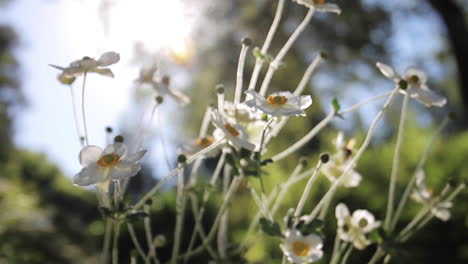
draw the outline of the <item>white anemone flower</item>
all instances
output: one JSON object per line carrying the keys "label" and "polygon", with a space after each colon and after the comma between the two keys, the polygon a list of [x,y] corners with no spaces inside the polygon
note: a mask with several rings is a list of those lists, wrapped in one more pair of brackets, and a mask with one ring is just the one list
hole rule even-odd
{"label": "white anemone flower", "polygon": [[218,140],[224,137],[232,145],[236,147],[241,147],[251,151],[255,149],[256,145],[248,141],[249,136],[241,125],[229,123],[221,114],[219,114],[217,110],[211,111],[213,125],[217,128],[214,133],[214,137]]}
{"label": "white anemone flower", "polygon": [[321,237],[315,234],[311,234],[306,236],[302,235],[301,232],[295,229],[288,229],[285,233],[284,243],[280,244],[280,246],[284,254],[290,262],[299,264],[304,263],[310,263],[315,262],[322,258],[323,254],[322,248],[323,246],[323,242]]}
{"label": "white anemone flower", "polygon": [[313,8],[317,11],[320,12],[324,12],[335,13],[339,15],[341,12],[341,10],[338,5],[334,4],[326,3],[326,0],[292,0],[297,3],[305,6],[309,8]]}
{"label": "white anemone flower", "polygon": [[159,77],[157,66],[153,66],[148,68],[140,70],[140,75],[136,82],[142,84],[147,84],[151,86],[157,94],[163,97],[167,95],[171,97],[176,100],[179,104],[184,105],[190,103],[190,98],[181,92],[177,90],[172,88],[170,84],[170,77],[166,76]]}
{"label": "white anemone flower", "polygon": [[[201,137],[197,138],[191,142],[192,143],[186,145],[179,150],[180,153],[189,156],[191,156],[211,145],[216,141],[214,137],[210,136],[204,136],[206,137]],[[219,152],[219,148],[216,148],[203,155],[208,158],[214,157],[217,156]]]}
{"label": "white anemone flower", "polygon": [[101,56],[98,60],[88,57],[84,57],[80,60],[73,61],[68,67],[63,67],[50,64],[53,67],[62,71],[58,78],[63,82],[77,77],[83,74],[92,72],[97,73],[101,75],[110,77],[114,77],[113,72],[108,68],[103,68],[111,65],[116,63],[120,60],[120,56],[117,52],[110,51],[101,55]]}
{"label": "white anemone flower", "polygon": [[367,238],[366,234],[370,232],[381,225],[380,221],[376,221],[373,215],[369,211],[360,209],[353,212],[351,216],[348,208],[345,204],[341,203],[336,206],[335,212],[338,227],[337,234],[340,239],[344,241],[352,243],[355,248],[362,250],[366,247],[372,243]]}
{"label": "white anemone flower", "polygon": [[244,102],[244,104],[250,107],[257,108],[263,112],[272,116],[305,116],[306,114],[304,110],[309,107],[312,103],[312,99],[310,95],[304,96],[297,96],[292,93],[288,91],[278,92],[271,94],[266,98],[262,97],[261,95],[251,89],[245,92],[253,97],[253,99]]}
{"label": "white anemone flower", "polygon": [[[321,171],[330,181],[334,182],[342,175],[345,170],[349,165],[352,159],[351,158],[354,152],[353,148],[355,143],[355,139],[351,139],[346,143],[344,139],[344,134],[341,132],[339,132],[334,144],[336,148],[336,153],[332,155],[330,160],[325,164],[323,166]],[[362,177],[355,169],[355,165],[353,165],[343,177],[344,177],[341,182],[341,185],[347,188],[357,187],[360,184]]]}
{"label": "white anemone flower", "polygon": [[420,204],[432,206],[431,213],[437,218],[443,221],[448,221],[451,215],[450,210],[453,204],[450,202],[444,202],[438,201],[439,197],[435,196],[433,190],[426,187],[425,182],[425,174],[423,170],[418,170],[416,173],[416,182],[415,187],[411,195],[411,198]]}
{"label": "white anemone flower", "polygon": [[392,67],[383,63],[377,62],[376,65],[377,67],[384,76],[394,81],[398,85],[402,81],[406,81],[407,87],[405,90],[401,89],[399,90],[403,93],[408,93],[408,95],[428,107],[434,106],[439,107],[443,107],[447,102],[446,97],[440,95],[432,91],[426,84],[427,80],[427,76],[425,72],[419,69],[411,67],[406,70],[403,76],[398,75]]}
{"label": "white anemone flower", "polygon": [[[263,113],[259,110],[254,108],[251,108],[243,104],[238,104],[236,107],[235,104],[225,100],[224,104],[224,116],[228,122],[237,124],[241,125],[249,136],[249,141],[253,143],[258,146],[261,142],[262,133],[264,128],[267,121],[263,120],[262,117]],[[273,127],[275,124],[275,120],[270,126]]]}
{"label": "white anemone flower", "polygon": [[127,147],[122,143],[115,143],[108,146],[103,150],[96,146],[86,146],[80,151],[79,158],[80,162],[84,167],[80,172],[73,177],[73,184],[80,186],[86,186],[95,185],[106,192],[108,191],[109,183],[114,180],[120,180],[129,178],[136,175],[140,171],[141,167],[139,160],[146,154],[147,150],[142,150],[132,155],[127,156]]}

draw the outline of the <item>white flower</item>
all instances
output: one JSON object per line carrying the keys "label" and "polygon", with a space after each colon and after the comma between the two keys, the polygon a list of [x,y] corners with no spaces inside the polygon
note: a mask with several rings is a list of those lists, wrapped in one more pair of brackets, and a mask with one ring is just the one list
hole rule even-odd
{"label": "white flower", "polygon": [[[246,132],[249,136],[248,140],[258,146],[260,144],[263,130],[265,125],[267,122],[261,118],[263,114],[259,109],[251,108],[243,104],[238,104],[236,107],[235,104],[225,100],[224,105],[224,116],[228,122],[233,123],[240,125],[244,128]],[[270,126],[272,127],[275,125],[275,121],[273,121]]]}
{"label": "white flower", "polygon": [[323,245],[323,242],[320,236],[313,234],[308,235],[304,237],[298,230],[292,229],[288,229],[285,234],[285,239],[283,244],[280,244],[281,249],[290,262],[295,263],[311,263],[316,261],[323,257],[323,253],[322,249]]}
{"label": "white flower", "polygon": [[451,202],[444,202],[438,201],[439,197],[434,196],[433,190],[426,187],[425,182],[425,174],[423,170],[418,170],[416,173],[416,182],[415,187],[410,197],[417,202],[426,205],[432,206],[431,212],[434,216],[443,221],[446,221],[450,219],[451,214],[449,209],[453,206]]}
{"label": "white flower", "polygon": [[[341,131],[334,142],[336,149],[336,153],[332,155],[330,160],[324,164],[321,171],[330,181],[334,182],[342,175],[345,170],[349,165],[352,159],[351,158],[354,152],[353,147],[355,142],[354,139],[350,139],[346,144],[344,139],[344,135]],[[355,164],[347,172],[340,184],[347,188],[356,187],[360,184],[362,177],[358,172],[354,170]]]}
{"label": "white flower", "polygon": [[254,98],[243,103],[247,106],[260,109],[264,113],[274,116],[305,116],[306,114],[304,110],[309,107],[312,103],[312,99],[309,95],[307,96],[296,96],[289,91],[283,92],[276,92],[269,95],[266,99],[251,89],[245,92],[250,95]]}
{"label": "white flower", "polygon": [[305,6],[309,8],[314,8],[316,11],[321,12],[327,12],[339,14],[341,13],[341,10],[338,5],[326,3],[326,0],[292,0],[297,3]]}
{"label": "white flower", "polygon": [[84,57],[83,59],[74,61],[68,67],[64,67],[53,65],[49,65],[57,69],[62,70],[62,72],[59,76],[59,80],[65,83],[67,81],[79,76],[85,73],[94,72],[106,76],[110,77],[114,77],[113,72],[108,68],[101,68],[106,67],[116,63],[120,60],[120,55],[115,52],[111,51],[103,54],[101,56],[98,60],[88,57]]}
{"label": "white flower", "polygon": [[127,148],[123,143],[115,143],[110,145],[103,150],[96,146],[86,146],[80,151],[79,158],[80,162],[84,167],[79,173],[74,176],[73,183],[80,186],[88,186],[94,184],[106,192],[108,191],[109,183],[113,180],[119,180],[128,178],[136,175],[140,171],[141,167],[139,160],[146,154],[147,150],[142,150],[132,155],[126,156]]}
{"label": "white flower", "polygon": [[[198,152],[211,145],[216,141],[214,137],[210,136],[206,136],[204,137],[198,138],[194,140],[191,144],[186,145],[179,151],[182,153],[188,156],[190,156]],[[215,157],[218,153],[220,148],[216,148],[211,151],[205,154],[204,156],[207,157]]]}
{"label": "white flower", "polygon": [[446,97],[437,94],[431,90],[429,88],[426,84],[427,80],[427,76],[425,72],[421,70],[411,67],[406,70],[404,76],[398,75],[392,67],[383,63],[377,62],[376,65],[382,74],[388,78],[392,80],[398,85],[401,81],[405,81],[407,85],[407,89],[399,89],[403,93],[408,93],[408,95],[428,107],[434,106],[441,107],[445,105],[447,101]]}
{"label": "white flower", "polygon": [[370,245],[370,241],[367,239],[366,234],[370,232],[379,226],[380,226],[380,222],[375,220],[374,216],[370,212],[366,210],[355,210],[351,216],[348,208],[345,204],[341,203],[336,206],[335,212],[338,227],[337,234],[340,239],[344,241],[352,243],[355,248],[361,250]]}
{"label": "white flower", "polygon": [[219,139],[225,137],[230,144],[237,147],[241,147],[252,151],[255,149],[255,145],[248,141],[248,135],[245,130],[242,126],[237,124],[233,124],[229,122],[215,110],[211,112],[213,125],[217,128],[214,133],[214,138]]}
{"label": "white flower", "polygon": [[158,77],[158,71],[156,66],[152,66],[152,67],[145,69],[140,70],[140,75],[136,82],[142,84],[149,84],[155,90],[158,95],[163,96],[167,95],[175,99],[179,103],[183,105],[190,103],[190,98],[181,92],[172,88],[170,85],[170,78],[167,76]]}

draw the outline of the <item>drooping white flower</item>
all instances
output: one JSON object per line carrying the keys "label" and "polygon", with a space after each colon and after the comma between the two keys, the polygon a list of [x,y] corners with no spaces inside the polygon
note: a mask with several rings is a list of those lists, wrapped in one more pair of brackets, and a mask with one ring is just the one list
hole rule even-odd
{"label": "drooping white flower", "polygon": [[217,110],[211,111],[213,125],[217,128],[214,133],[214,137],[217,139],[224,137],[230,144],[236,147],[241,147],[253,151],[256,146],[252,143],[248,141],[249,136],[241,125],[235,124],[228,122]]}
{"label": "drooping white flower", "polygon": [[335,215],[337,219],[337,223],[338,227],[337,234],[340,239],[344,241],[352,243],[355,248],[361,250],[370,245],[370,241],[367,238],[366,234],[370,232],[376,228],[380,226],[380,221],[376,221],[373,215],[369,211],[360,209],[353,212],[351,216],[348,208],[345,204],[341,203],[337,205],[335,211]]}
{"label": "drooping white flower", "polygon": [[306,236],[302,236],[301,232],[295,229],[288,229],[285,233],[285,237],[284,241],[280,246],[284,254],[290,262],[299,264],[304,263],[310,263],[315,262],[322,258],[323,254],[322,248],[323,244],[321,237],[315,234],[311,234]]}
{"label": "drooping white flower", "polygon": [[310,95],[304,96],[297,96],[288,91],[282,92],[276,92],[269,95],[266,99],[259,94],[252,90],[249,90],[245,92],[250,95],[254,98],[243,103],[247,106],[260,109],[264,113],[274,116],[305,116],[306,114],[304,110],[309,107],[312,103],[312,99]]}
{"label": "drooping white flower", "polygon": [[83,186],[96,185],[107,193],[110,181],[125,179],[136,175],[140,171],[141,167],[139,160],[146,154],[147,150],[142,150],[132,155],[127,156],[127,147],[122,143],[115,143],[108,146],[103,150],[96,146],[86,146],[80,151],[79,158],[81,164],[84,168],[72,178],[75,185]]}
{"label": "drooping white flower", "polygon": [[59,80],[64,83],[77,77],[83,74],[92,72],[97,73],[101,75],[110,77],[114,77],[114,75],[110,68],[104,68],[116,63],[120,60],[120,55],[115,52],[111,51],[103,54],[101,56],[98,60],[88,57],[83,57],[83,59],[74,61],[67,67],[63,67],[50,64],[53,67],[62,71],[62,72],[59,76]]}
{"label": "drooping white flower", "polygon": [[316,11],[321,12],[326,12],[335,13],[339,15],[341,12],[341,10],[338,5],[334,4],[326,3],[326,0],[292,0],[297,3],[305,6],[309,8],[314,8]]}
{"label": "drooping white flower", "polygon": [[[206,137],[201,137],[197,138],[191,142],[192,143],[186,145],[179,150],[181,154],[185,155],[190,156],[198,152],[211,145],[216,141],[214,137],[210,136],[204,136]],[[205,154],[204,157],[215,157],[218,153],[220,148],[216,148],[211,151]]]}
{"label": "drooping white flower", "polygon": [[[342,175],[345,170],[349,165],[352,159],[351,158],[354,152],[353,148],[355,143],[354,139],[351,139],[346,143],[344,139],[344,134],[340,132],[334,142],[336,148],[336,152],[332,155],[329,161],[323,165],[321,172],[331,181],[334,182]],[[353,165],[348,171],[341,182],[341,185],[348,188],[357,187],[360,183],[362,178],[360,174],[354,170],[355,165]]]}
{"label": "drooping white flower", "polygon": [[170,84],[170,77],[166,76],[159,77],[158,68],[154,65],[151,67],[142,69],[140,72],[140,75],[136,82],[142,84],[147,84],[151,86],[157,94],[163,97],[167,95],[175,99],[179,103],[183,105],[190,103],[190,98],[181,92],[177,90],[172,88]]}
{"label": "drooping white flower", "polygon": [[425,72],[419,69],[411,67],[406,70],[403,76],[398,75],[392,67],[383,63],[377,62],[376,65],[377,67],[384,76],[394,81],[398,85],[401,81],[405,81],[406,85],[407,85],[406,89],[399,89],[403,93],[408,93],[408,95],[428,107],[434,106],[439,107],[443,107],[447,101],[446,97],[437,94],[431,90],[429,88],[426,84],[427,80],[427,76]]}
{"label": "drooping white flower", "polygon": [[439,197],[434,195],[434,191],[426,187],[425,182],[425,174],[423,170],[418,170],[416,173],[416,183],[413,191],[410,197],[417,202],[422,204],[431,206],[431,212],[434,216],[443,221],[449,220],[451,215],[450,210],[452,206],[452,202],[445,202],[439,201]]}

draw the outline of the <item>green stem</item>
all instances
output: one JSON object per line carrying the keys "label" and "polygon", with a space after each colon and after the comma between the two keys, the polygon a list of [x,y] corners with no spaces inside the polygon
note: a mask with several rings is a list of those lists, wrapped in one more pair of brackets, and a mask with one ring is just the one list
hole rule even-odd
{"label": "green stem", "polygon": [[114,220],[114,234],[113,241],[112,258],[112,262],[113,264],[117,264],[119,263],[118,258],[118,241],[120,233],[120,223],[118,220]]}
{"label": "green stem", "polygon": [[399,126],[396,145],[395,146],[393,161],[391,173],[389,190],[388,197],[386,215],[384,222],[384,227],[386,231],[391,231],[390,221],[392,220],[392,213],[394,209],[394,200],[397,176],[400,156],[405,124],[409,96],[407,92],[404,97],[402,106]]}

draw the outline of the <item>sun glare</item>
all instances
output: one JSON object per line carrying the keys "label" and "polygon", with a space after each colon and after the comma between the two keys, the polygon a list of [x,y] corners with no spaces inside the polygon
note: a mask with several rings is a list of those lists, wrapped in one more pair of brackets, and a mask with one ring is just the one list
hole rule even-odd
{"label": "sun glare", "polygon": [[191,32],[192,27],[185,15],[184,7],[181,1],[177,0],[164,1],[162,0],[138,0],[136,1],[118,1],[112,8],[110,12],[110,37],[114,42],[121,41],[128,42],[129,39],[134,43],[139,42],[143,43],[146,49],[153,52],[158,51],[170,51],[170,55],[177,61],[185,61],[190,57],[193,52],[193,44],[189,37]]}

